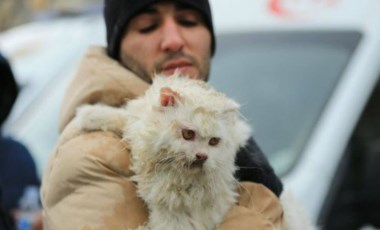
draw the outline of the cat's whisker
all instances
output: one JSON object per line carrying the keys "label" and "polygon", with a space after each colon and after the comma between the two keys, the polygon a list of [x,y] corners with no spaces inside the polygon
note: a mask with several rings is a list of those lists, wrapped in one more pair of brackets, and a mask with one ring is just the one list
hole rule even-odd
{"label": "cat's whisker", "polygon": [[162,159],[161,159],[155,163],[159,164],[167,164],[172,163],[175,159],[174,157],[170,156],[167,157]]}
{"label": "cat's whisker", "polygon": [[250,167],[241,166],[237,166],[237,168],[242,169],[253,169],[264,170],[262,168],[258,167],[248,166]]}
{"label": "cat's whisker", "polygon": [[164,163],[169,163],[173,162],[176,158],[178,156],[174,156],[178,154],[173,154],[168,156],[167,156],[157,161],[157,163],[166,164]]}
{"label": "cat's whisker", "polygon": [[247,152],[251,152],[250,148],[249,150],[248,148],[248,144],[245,145],[241,147],[240,146],[240,150],[243,150]]}
{"label": "cat's whisker", "polygon": [[155,161],[155,174],[158,174],[158,172],[162,172],[164,171],[166,172],[172,170],[173,168],[179,171],[183,170],[184,166],[183,165],[187,164],[182,162],[186,159],[186,152],[168,153],[164,151],[163,150],[164,153],[162,154],[168,155],[168,156],[160,158],[159,159]]}
{"label": "cat's whisker", "polygon": [[158,172],[161,170],[158,168],[161,168],[161,165],[159,164],[153,164],[155,165],[154,168],[154,175],[158,175]]}
{"label": "cat's whisker", "polygon": [[189,171],[191,168],[191,163],[189,162],[184,162],[183,165],[183,167],[186,167]]}
{"label": "cat's whisker", "polygon": [[[240,150],[243,150],[247,152],[254,152],[253,148],[252,150],[249,144],[248,145],[248,141],[247,144],[245,146],[241,147],[240,146]],[[258,159],[255,159],[255,163],[260,164],[265,164],[265,162],[263,162],[260,158],[256,158]]]}

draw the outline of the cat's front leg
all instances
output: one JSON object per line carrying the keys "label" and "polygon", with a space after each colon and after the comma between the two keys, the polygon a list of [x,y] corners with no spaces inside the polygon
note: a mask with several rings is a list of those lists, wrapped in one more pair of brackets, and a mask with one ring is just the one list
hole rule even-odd
{"label": "cat's front leg", "polygon": [[76,112],[75,122],[78,127],[84,130],[89,131],[98,131],[100,130],[113,132],[121,136],[126,122],[125,110],[121,108],[117,108],[106,105],[100,104],[94,105],[84,105],[78,108]]}
{"label": "cat's front leg", "polygon": [[152,209],[149,217],[149,221],[148,225],[151,230],[214,230],[212,229],[208,229],[203,225],[196,220],[192,218],[190,212],[187,212],[179,210],[172,212],[165,208]]}

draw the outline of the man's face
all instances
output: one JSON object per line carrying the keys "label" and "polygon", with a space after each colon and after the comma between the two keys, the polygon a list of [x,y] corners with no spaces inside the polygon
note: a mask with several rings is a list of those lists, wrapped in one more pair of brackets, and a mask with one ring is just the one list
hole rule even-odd
{"label": "man's face", "polygon": [[160,73],[168,76],[177,71],[182,74],[186,74],[192,78],[204,79],[208,76],[211,54],[211,34],[205,25],[201,16],[196,10],[189,8],[170,2],[161,2],[148,7],[130,21],[125,34],[121,42],[120,58],[123,65],[134,72],[146,81],[151,82],[152,76],[156,73]]}

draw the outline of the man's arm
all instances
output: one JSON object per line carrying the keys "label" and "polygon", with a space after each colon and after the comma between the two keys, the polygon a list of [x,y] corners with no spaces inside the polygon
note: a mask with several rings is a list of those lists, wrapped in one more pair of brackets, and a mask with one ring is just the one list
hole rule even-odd
{"label": "man's arm", "polygon": [[[45,230],[92,230],[99,229],[110,230],[135,229],[148,220],[148,211],[143,202],[137,195],[135,185],[129,178],[134,174],[129,170],[130,158],[129,146],[114,133],[100,131],[84,133],[60,142],[54,152],[44,175],[42,190],[42,199],[44,210],[43,220]],[[65,129],[65,132],[75,131],[72,127]],[[64,139],[68,133],[63,133],[60,139]]]}
{"label": "man's arm", "polygon": [[239,150],[236,157],[235,162],[238,168],[234,176],[240,181],[249,181],[257,183],[261,183],[271,190],[278,197],[279,197],[283,189],[282,183],[279,177],[275,173],[273,169],[269,163],[266,157],[256,143],[252,137],[247,142],[246,146]]}

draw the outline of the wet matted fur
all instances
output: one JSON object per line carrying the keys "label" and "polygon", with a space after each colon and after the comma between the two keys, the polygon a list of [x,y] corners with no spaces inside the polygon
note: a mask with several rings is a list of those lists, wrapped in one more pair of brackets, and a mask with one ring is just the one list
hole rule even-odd
{"label": "wet matted fur", "polygon": [[241,117],[239,111],[239,105],[234,101],[202,81],[176,75],[171,77],[155,76],[153,83],[144,96],[130,101],[122,108],[115,108],[104,105],[87,105],[78,109],[76,121],[84,130],[102,130],[113,131],[122,135],[123,139],[129,143],[132,156],[132,165],[131,170],[136,174],[132,178],[137,184],[138,195],[146,202],[150,212],[149,221],[145,227],[157,230],[161,229],[208,230],[215,229],[229,210],[236,203],[237,191],[237,183],[234,177],[235,167],[234,160],[239,147],[243,147],[250,135],[250,128]]}

